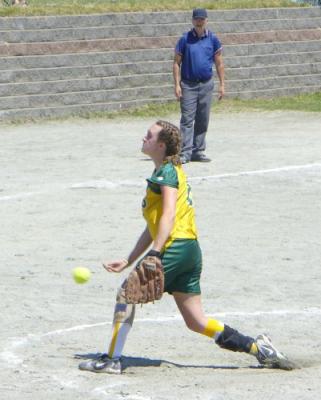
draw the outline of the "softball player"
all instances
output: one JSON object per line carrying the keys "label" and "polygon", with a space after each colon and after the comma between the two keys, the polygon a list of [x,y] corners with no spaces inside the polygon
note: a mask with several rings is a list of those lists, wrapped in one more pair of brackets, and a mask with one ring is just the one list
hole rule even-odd
{"label": "softball player", "polygon": [[[147,181],[146,195],[142,202],[143,215],[147,224],[145,228],[127,259],[122,259],[103,264],[107,271],[119,273],[132,264],[152,246],[147,254],[158,257],[162,260],[165,277],[165,291],[172,294],[179,310],[188,328],[196,332],[210,337],[221,347],[229,350],[248,353],[256,357],[260,364],[270,368],[292,369],[293,365],[287,358],[274,347],[268,337],[260,334],[256,339],[242,334],[222,322],[208,317],[204,315],[201,304],[200,278],[202,267],[202,254],[197,238],[197,233],[193,203],[190,189],[180,162],[180,133],[177,127],[166,121],[158,121],[149,128],[143,140],[142,152],[151,157],[155,165],[154,173]],[[112,334],[107,355],[103,354],[99,359],[81,362],[79,366],[80,370],[118,374],[122,372],[121,357],[126,339],[134,320],[135,304],[126,304],[123,285],[118,290],[115,307]]]}

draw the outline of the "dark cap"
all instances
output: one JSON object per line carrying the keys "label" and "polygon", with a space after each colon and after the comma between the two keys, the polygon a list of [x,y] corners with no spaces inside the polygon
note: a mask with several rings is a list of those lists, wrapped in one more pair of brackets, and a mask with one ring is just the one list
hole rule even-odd
{"label": "dark cap", "polygon": [[192,14],[193,19],[199,18],[204,19],[206,19],[208,17],[206,9],[198,8],[193,10],[193,16]]}

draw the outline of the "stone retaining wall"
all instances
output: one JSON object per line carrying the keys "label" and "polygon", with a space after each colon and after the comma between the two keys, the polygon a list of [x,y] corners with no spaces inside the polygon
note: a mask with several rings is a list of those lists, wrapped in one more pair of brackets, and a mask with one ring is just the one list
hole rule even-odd
{"label": "stone retaining wall", "polygon": [[[161,102],[174,100],[172,73],[173,48],[179,36],[191,26],[191,12],[130,13],[98,15],[0,18],[0,119],[8,119],[77,114],[90,111],[112,111],[153,102]],[[283,9],[269,9],[209,11],[209,26],[220,38],[224,46],[224,57],[226,69],[226,88],[228,97],[247,98],[280,96],[321,90],[321,8],[287,8]]]}

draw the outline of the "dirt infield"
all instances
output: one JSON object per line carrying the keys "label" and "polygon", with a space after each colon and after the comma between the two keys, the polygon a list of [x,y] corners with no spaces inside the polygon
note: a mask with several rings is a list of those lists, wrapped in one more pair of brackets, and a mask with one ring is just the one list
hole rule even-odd
{"label": "dirt infield", "polygon": [[[0,125],[0,211],[1,295],[2,311],[0,341],[0,398],[11,400],[62,399],[164,400],[184,399],[221,400],[316,399],[320,397],[321,323],[321,255],[320,236],[321,214],[321,114],[287,112],[258,112],[214,115],[208,136],[208,154],[214,161],[209,164],[191,163],[185,166],[192,186],[204,263],[202,286],[204,307],[207,313],[252,336],[264,332],[301,367],[291,372],[263,369],[250,356],[221,350],[208,338],[194,334],[185,328],[171,297],[166,295],[160,303],[137,308],[136,320],[125,348],[124,373],[120,376],[87,373],[77,370],[80,359],[92,357],[107,349],[116,289],[124,276],[106,274],[100,260],[126,256],[144,227],[140,208],[145,186],[144,179],[152,172],[153,164],[140,153],[141,139],[152,120],[137,120],[50,122],[17,126]],[[71,278],[71,269],[78,265],[88,266],[94,275],[87,285],[76,285]],[[171,119],[175,124],[179,120],[176,114]]]}

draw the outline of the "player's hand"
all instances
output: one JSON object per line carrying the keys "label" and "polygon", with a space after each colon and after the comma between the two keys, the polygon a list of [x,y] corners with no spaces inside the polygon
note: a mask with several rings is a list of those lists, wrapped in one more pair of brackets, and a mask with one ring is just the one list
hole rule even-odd
{"label": "player's hand", "polygon": [[118,273],[122,272],[125,268],[127,268],[129,264],[127,259],[121,259],[119,260],[117,260],[109,262],[103,262],[103,267],[109,272],[113,272]]}

